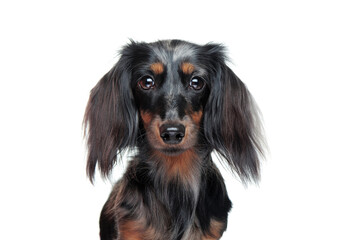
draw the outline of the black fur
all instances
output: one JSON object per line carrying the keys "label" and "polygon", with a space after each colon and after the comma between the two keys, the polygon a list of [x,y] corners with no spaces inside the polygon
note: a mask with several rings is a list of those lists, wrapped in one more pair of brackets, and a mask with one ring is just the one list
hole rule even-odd
{"label": "black fur", "polygon": [[121,160],[123,150],[134,149],[136,153],[124,176],[115,186],[102,211],[100,222],[100,235],[102,240],[110,239],[168,239],[172,240],[189,239],[219,239],[226,229],[228,213],[232,205],[228,197],[223,178],[214,164],[210,155],[214,149],[219,155],[244,182],[258,181],[260,173],[260,157],[264,145],[258,110],[247,88],[226,64],[225,48],[217,44],[198,45],[180,40],[170,40],[151,43],[142,43],[132,42],[123,48],[118,62],[99,82],[91,92],[84,119],[88,141],[88,152],[87,173],[92,182],[97,164],[104,178],[109,176],[114,165]]}

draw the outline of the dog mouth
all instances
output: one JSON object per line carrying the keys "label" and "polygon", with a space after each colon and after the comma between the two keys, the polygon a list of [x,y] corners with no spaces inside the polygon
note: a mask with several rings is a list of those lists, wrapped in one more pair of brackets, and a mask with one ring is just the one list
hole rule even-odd
{"label": "dog mouth", "polygon": [[164,157],[179,157],[190,149],[194,146],[197,140],[198,134],[198,128],[190,117],[186,116],[180,120],[162,120],[159,116],[152,114],[142,112],[141,115],[144,122],[144,126],[146,134],[146,137],[149,142],[150,147],[154,150],[155,154]]}
{"label": "dog mouth", "polygon": [[166,155],[171,156],[176,156],[181,154],[187,150],[185,149],[184,149],[176,147],[170,147],[166,148],[160,149],[161,152]]}

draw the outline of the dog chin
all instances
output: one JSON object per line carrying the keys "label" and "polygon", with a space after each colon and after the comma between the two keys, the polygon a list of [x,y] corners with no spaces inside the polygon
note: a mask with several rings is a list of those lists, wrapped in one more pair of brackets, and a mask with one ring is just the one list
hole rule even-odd
{"label": "dog chin", "polygon": [[161,149],[161,152],[166,155],[169,156],[177,156],[181,154],[187,150],[185,149],[179,148],[175,148],[171,147],[173,148],[167,148]]}

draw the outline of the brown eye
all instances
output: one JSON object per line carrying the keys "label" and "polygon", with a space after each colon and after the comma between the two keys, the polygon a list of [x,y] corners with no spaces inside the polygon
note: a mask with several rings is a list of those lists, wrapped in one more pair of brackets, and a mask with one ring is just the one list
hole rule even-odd
{"label": "brown eye", "polygon": [[197,90],[201,90],[205,85],[205,84],[204,80],[198,77],[195,77],[191,79],[189,87],[192,89]]}
{"label": "brown eye", "polygon": [[155,87],[155,83],[153,79],[151,77],[147,76],[139,80],[138,85],[139,86],[144,90],[148,90]]}

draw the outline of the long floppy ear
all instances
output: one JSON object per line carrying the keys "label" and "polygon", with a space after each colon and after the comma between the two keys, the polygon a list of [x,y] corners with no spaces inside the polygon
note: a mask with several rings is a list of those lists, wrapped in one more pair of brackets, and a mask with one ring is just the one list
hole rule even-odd
{"label": "long floppy ear", "polygon": [[216,72],[216,77],[211,87],[211,91],[206,108],[205,115],[205,135],[208,141],[213,147],[228,164],[239,176],[241,180],[245,183],[252,181],[257,182],[260,176],[260,158],[263,154],[264,143],[262,133],[262,127],[258,108],[254,102],[253,98],[244,84],[225,63],[220,62],[221,66]]}
{"label": "long floppy ear", "polygon": [[121,57],[117,64],[102,78],[92,90],[90,96],[89,101],[86,108],[84,120],[85,136],[88,140],[87,143],[88,149],[87,174],[93,183],[95,170],[97,163],[100,171],[103,177],[109,176],[114,164],[118,161],[123,150],[129,147],[134,147],[136,143],[136,139],[138,131],[138,116],[135,105],[132,92],[130,87],[131,75],[127,67],[126,59]]}

